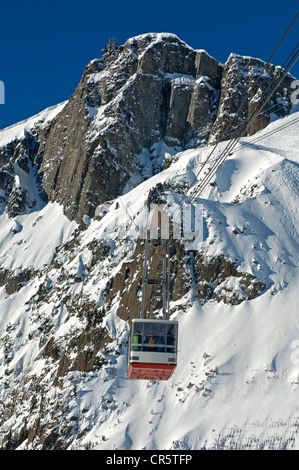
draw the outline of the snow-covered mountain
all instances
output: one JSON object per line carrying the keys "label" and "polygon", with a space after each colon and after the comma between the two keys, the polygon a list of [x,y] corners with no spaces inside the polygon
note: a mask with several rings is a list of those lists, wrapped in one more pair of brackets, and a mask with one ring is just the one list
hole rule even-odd
{"label": "snow-covered mountain", "polygon": [[[33,177],[43,201],[57,202],[63,205],[66,216],[81,224],[83,216],[93,217],[98,205],[115,198],[167,166],[171,160],[171,156],[179,151],[235,137],[251,115],[257,112],[256,118],[246,130],[246,135],[250,135],[265,127],[274,116],[283,117],[291,111],[294,78],[289,74],[284,75],[283,69],[254,58],[231,54],[224,65],[202,50],[194,50],[175,35],[167,33],[156,34],[152,33],[129,39],[124,45],[108,51],[88,64],[74,93],[58,112],[56,108],[37,118],[33,118],[22,133],[22,125],[17,127],[15,137],[9,140],[13,128],[5,132],[0,143],[0,178],[1,200],[6,211],[12,216],[36,205],[36,198],[30,197],[26,185],[22,186],[19,169]],[[270,99],[265,99],[274,82],[278,83]],[[149,158],[144,158],[146,152]]]}
{"label": "snow-covered mountain", "polygon": [[[135,172],[124,192],[98,205],[93,216],[84,215],[83,222],[67,216],[62,201],[49,198],[38,172],[47,170],[45,160],[52,172],[49,149],[57,132],[57,123],[67,122],[61,113],[70,110],[69,102],[53,108],[30,120],[0,132],[0,144],[10,162],[1,174],[3,182],[9,173],[15,180],[3,190],[0,227],[0,438],[3,448],[32,449],[137,449],[294,449],[299,447],[297,397],[299,381],[298,269],[299,259],[298,209],[299,143],[299,111],[294,107],[286,117],[271,116],[272,122],[263,130],[243,138],[218,169],[212,181],[193,202],[200,210],[200,232],[189,249],[184,239],[170,239],[171,300],[170,305],[171,318],[179,321],[179,362],[173,377],[166,382],[129,380],[126,375],[127,340],[130,320],[139,316],[140,312],[144,244],[139,229],[145,224],[150,203],[163,203],[170,210],[183,201],[188,204],[187,190],[211,152],[214,143],[194,142],[185,148],[170,145],[163,139],[155,144],[156,156],[145,147],[139,155],[141,173]],[[152,68],[161,41],[154,40],[154,47],[144,37],[129,41],[123,52],[134,46],[136,56],[128,55],[144,67],[148,66],[137,53],[137,45],[147,41],[146,53],[150,55]],[[17,188],[27,189],[26,203],[20,211],[7,210],[8,198],[18,194]],[[146,307],[156,316],[162,314],[158,291],[151,291]],[[153,271],[161,269],[159,247],[151,247],[149,257]],[[228,140],[218,143],[214,156],[220,155]],[[158,155],[168,163],[156,168]],[[16,199],[10,203],[11,210],[17,206]]]}

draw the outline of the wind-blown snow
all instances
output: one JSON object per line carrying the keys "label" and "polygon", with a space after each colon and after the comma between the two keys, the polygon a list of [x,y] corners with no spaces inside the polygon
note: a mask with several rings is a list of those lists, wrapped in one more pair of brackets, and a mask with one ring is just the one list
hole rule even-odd
{"label": "wind-blown snow", "polygon": [[52,106],[44,110],[30,118],[8,127],[0,131],[0,147],[1,147],[17,139],[21,139],[24,135],[24,132],[28,131],[37,125],[42,126],[46,125],[50,121],[63,109],[67,102],[67,100],[57,105]]}

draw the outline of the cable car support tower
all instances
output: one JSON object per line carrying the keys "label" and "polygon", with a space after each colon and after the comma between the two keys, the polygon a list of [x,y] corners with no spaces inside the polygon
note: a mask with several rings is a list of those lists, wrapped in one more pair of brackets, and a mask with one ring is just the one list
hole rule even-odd
{"label": "cable car support tower", "polygon": [[[160,278],[150,278],[148,274],[148,252],[150,237],[150,230],[147,230],[145,240],[145,253],[143,278],[142,302],[141,306],[140,319],[133,319],[129,339],[127,365],[127,376],[132,379],[159,380],[168,380],[172,375],[177,365],[178,327],[178,322],[169,320],[169,281],[170,277],[169,262],[169,240],[161,238],[161,232],[158,228],[158,241],[163,247],[162,274]],[[162,307],[163,319],[159,318],[149,319],[145,313],[145,295],[147,285],[158,285],[162,286]]]}
{"label": "cable car support tower", "polygon": [[170,287],[169,254],[169,239],[161,239],[161,232],[160,234],[160,238],[163,248],[163,258],[162,279],[154,279],[148,277],[148,247],[150,236],[150,230],[147,230],[146,234],[145,243],[145,258],[144,262],[143,283],[141,314],[142,319],[146,316],[144,315],[145,303],[145,299],[146,287],[148,284],[157,285],[162,285],[162,311],[164,320],[169,320],[169,291]]}

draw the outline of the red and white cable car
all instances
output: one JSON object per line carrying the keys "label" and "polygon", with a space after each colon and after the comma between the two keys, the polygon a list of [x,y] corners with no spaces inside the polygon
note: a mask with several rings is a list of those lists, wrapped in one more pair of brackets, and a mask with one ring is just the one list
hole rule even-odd
{"label": "red and white cable car", "polygon": [[178,325],[178,321],[145,319],[133,319],[129,338],[128,351],[128,370],[127,374],[129,378],[134,379],[159,380],[166,380],[171,377],[177,365],[177,351]]}
{"label": "red and white cable car", "polygon": [[[155,279],[148,279],[147,272],[147,255],[148,247],[149,233],[148,231],[145,246],[145,254],[142,303],[141,310],[141,319],[132,319],[132,322],[128,344],[127,369],[127,376],[131,379],[160,380],[166,380],[171,377],[177,365],[178,335],[178,322],[169,320],[169,247],[168,240],[163,240],[164,251],[163,260],[163,274],[161,280]],[[147,284],[161,284],[163,287],[163,319],[144,319],[144,307],[145,289]]]}

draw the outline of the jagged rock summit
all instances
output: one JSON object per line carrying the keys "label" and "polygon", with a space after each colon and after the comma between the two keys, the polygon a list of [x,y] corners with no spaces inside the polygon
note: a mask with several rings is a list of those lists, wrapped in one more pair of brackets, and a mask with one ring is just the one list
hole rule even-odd
{"label": "jagged rock summit", "polygon": [[[89,63],[76,90],[62,109],[46,126],[36,127],[26,132],[21,139],[10,142],[0,149],[0,183],[2,204],[12,217],[37,203],[23,186],[15,164],[28,174],[33,172],[41,199],[55,201],[63,205],[67,217],[80,223],[85,215],[93,217],[99,204],[115,198],[167,166],[173,154],[179,150],[202,145],[233,137],[241,125],[261,102],[265,90],[274,78],[281,72],[281,68],[268,64],[260,79],[257,87],[252,86],[265,65],[261,60],[231,54],[224,66],[203,50],[194,50],[174,34],[166,33],[149,33],[129,39],[124,45],[113,47],[113,52],[104,48],[102,57]],[[271,113],[282,117],[291,110],[290,91],[291,76],[287,75],[250,130],[251,134],[265,127],[270,121]],[[237,111],[245,96],[245,105],[237,118]]]}

